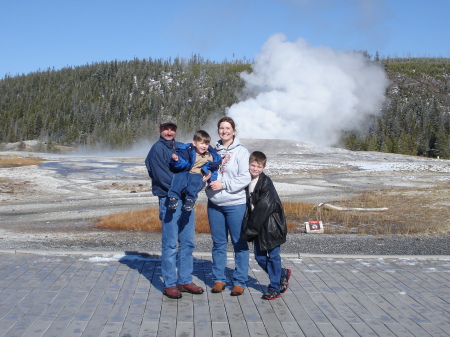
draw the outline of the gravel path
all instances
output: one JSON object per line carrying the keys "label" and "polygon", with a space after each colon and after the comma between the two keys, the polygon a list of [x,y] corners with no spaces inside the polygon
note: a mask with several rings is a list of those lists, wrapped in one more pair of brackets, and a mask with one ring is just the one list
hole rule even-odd
{"label": "gravel path", "polygon": [[[282,254],[328,254],[359,255],[450,255],[450,235],[440,236],[436,235],[430,236],[402,236],[396,235],[390,236],[311,234],[290,234],[287,241],[282,247]],[[11,250],[45,250],[68,251],[87,251],[102,252],[115,251],[161,252],[161,237],[159,233],[154,233],[130,231],[99,231],[93,229],[89,231],[60,233],[21,233],[16,236],[4,236],[0,230],[0,249]],[[211,239],[209,234],[198,234],[196,238],[196,252],[211,252]],[[232,247],[229,243],[229,252]]]}

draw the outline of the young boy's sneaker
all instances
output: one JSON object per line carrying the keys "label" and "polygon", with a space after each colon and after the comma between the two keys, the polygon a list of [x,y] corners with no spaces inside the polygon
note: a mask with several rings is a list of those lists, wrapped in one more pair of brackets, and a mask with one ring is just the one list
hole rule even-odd
{"label": "young boy's sneaker", "polygon": [[168,209],[172,210],[176,210],[176,209],[178,205],[178,200],[176,198],[170,197],[169,200],[168,205]]}
{"label": "young boy's sneaker", "polygon": [[281,286],[280,292],[283,293],[288,289],[289,285],[289,280],[291,276],[292,271],[289,269],[285,269],[285,271],[282,277],[281,278],[280,282]]}
{"label": "young boy's sneaker", "polygon": [[184,210],[189,212],[192,211],[195,205],[195,201],[194,201],[191,199],[186,199],[183,207]]}
{"label": "young boy's sneaker", "polygon": [[263,298],[269,300],[270,300],[281,297],[281,293],[273,290],[269,290],[263,294]]}

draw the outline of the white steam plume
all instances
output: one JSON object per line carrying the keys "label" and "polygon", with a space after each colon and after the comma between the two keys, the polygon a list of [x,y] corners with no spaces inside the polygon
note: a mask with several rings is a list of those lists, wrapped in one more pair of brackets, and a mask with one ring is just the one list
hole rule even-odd
{"label": "white steam plume", "polygon": [[273,139],[288,139],[328,146],[336,143],[342,130],[352,130],[358,128],[364,118],[371,114],[377,114],[381,107],[388,81],[383,69],[379,65],[369,62],[362,54],[354,52],[338,52],[326,47],[313,47],[302,39],[289,43],[284,35],[279,34],[271,37],[264,45],[261,52],[255,59],[252,73],[242,73],[241,76],[245,82],[245,92],[249,98],[231,106],[226,113],[235,120],[240,138]]}

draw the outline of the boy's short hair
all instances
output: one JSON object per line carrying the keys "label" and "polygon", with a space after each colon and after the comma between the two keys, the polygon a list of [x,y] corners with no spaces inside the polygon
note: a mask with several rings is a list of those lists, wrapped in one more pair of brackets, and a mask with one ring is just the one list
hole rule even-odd
{"label": "boy's short hair", "polygon": [[249,158],[249,164],[250,164],[255,161],[260,165],[265,167],[266,165],[267,158],[265,154],[259,151],[256,151],[252,152]]}
{"label": "boy's short hair", "polygon": [[193,140],[197,142],[202,142],[206,144],[210,144],[211,140],[211,138],[209,134],[205,131],[203,130],[199,130],[196,132],[195,133],[193,137]]}

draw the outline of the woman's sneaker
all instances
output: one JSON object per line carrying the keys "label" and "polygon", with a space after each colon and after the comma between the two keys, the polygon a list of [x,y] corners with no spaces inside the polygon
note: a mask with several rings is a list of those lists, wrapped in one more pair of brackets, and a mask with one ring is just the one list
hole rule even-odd
{"label": "woman's sneaker", "polygon": [[263,294],[263,298],[269,300],[270,300],[281,297],[281,293],[273,290],[269,290]]}
{"label": "woman's sneaker", "polygon": [[176,210],[178,205],[178,200],[176,198],[170,197],[169,199],[168,206],[167,206],[169,210]]}
{"label": "woman's sneaker", "polygon": [[280,292],[283,293],[288,289],[289,285],[289,280],[291,276],[292,271],[289,269],[285,269],[285,273],[284,274],[281,278],[280,281],[281,287]]}

